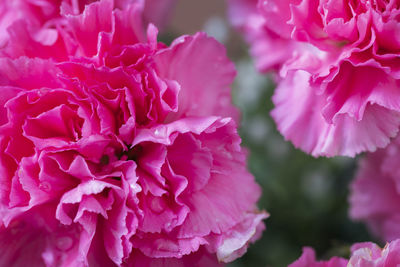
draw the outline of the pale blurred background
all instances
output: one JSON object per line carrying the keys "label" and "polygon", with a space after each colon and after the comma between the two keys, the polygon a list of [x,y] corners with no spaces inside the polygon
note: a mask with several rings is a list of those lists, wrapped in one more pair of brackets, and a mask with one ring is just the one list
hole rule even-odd
{"label": "pale blurred background", "polygon": [[249,167],[263,189],[263,196],[259,203],[260,208],[267,210],[272,216],[265,221],[267,228],[262,238],[250,247],[246,255],[228,266],[233,267],[264,267],[268,266],[277,267],[286,266],[300,256],[302,246],[311,246],[315,248],[319,257],[324,258],[334,255],[347,256],[349,245],[354,242],[372,240],[363,225],[351,222],[347,215],[347,207],[348,185],[352,178],[355,168],[355,160],[346,158],[322,159],[315,159],[295,149],[281,137],[269,115],[272,105],[270,98],[275,87],[268,77],[257,73],[247,52],[247,47],[239,35],[230,27],[225,14],[226,9],[224,0],[179,0],[171,17],[170,23],[161,37],[164,42],[169,42],[178,36],[184,34],[192,34],[201,30],[213,36],[227,47],[229,57],[235,62],[238,73],[233,89],[234,102],[242,111],[242,120],[240,132],[244,145],[250,149]]}

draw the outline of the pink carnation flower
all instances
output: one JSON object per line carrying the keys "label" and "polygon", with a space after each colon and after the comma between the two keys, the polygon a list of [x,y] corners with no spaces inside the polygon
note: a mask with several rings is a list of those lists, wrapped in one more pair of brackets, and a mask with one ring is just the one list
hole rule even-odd
{"label": "pink carnation flower", "polygon": [[255,61],[257,69],[261,72],[264,72],[272,70],[278,70],[284,62],[291,58],[292,54],[296,50],[297,43],[288,37],[287,38],[281,35],[281,27],[269,27],[271,18],[271,16],[265,16],[258,7],[258,0],[227,0],[228,5],[229,17],[231,23],[237,30],[243,34],[246,41],[250,46],[250,52]]}
{"label": "pink carnation flower", "polygon": [[400,174],[398,166],[398,162],[400,159],[400,139],[396,138],[388,147],[369,154],[361,161],[356,177],[351,186],[350,205],[350,215],[353,219],[366,222],[374,234],[385,240],[392,240],[400,238],[400,209],[399,205],[400,201]]}
{"label": "pink carnation flower", "polygon": [[[396,136],[400,125],[400,96],[398,92],[400,72],[400,65],[398,61],[400,43],[396,34],[400,25],[398,18],[400,7],[396,1],[334,1],[324,0],[320,1],[302,0],[259,0],[256,8],[256,3],[246,2],[252,7],[244,10],[248,13],[232,12],[234,23],[244,28],[250,42],[256,47],[265,40],[266,32],[274,32],[279,38],[267,40],[259,49],[263,55],[253,53],[260,61],[265,57],[275,58],[285,46],[281,44],[282,40],[288,41],[294,48],[288,48],[286,56],[290,56],[280,70],[281,77],[273,101],[277,107],[271,112],[280,132],[297,147],[315,156],[330,156],[341,155],[352,156],[364,151],[373,151],[377,148],[385,147],[392,137]],[[263,33],[260,37],[251,30],[247,30],[252,24],[251,19],[255,17],[259,19]]]}
{"label": "pink carnation flower", "polygon": [[[258,238],[264,227],[262,221],[268,214],[257,210],[256,203],[260,194],[260,189],[246,168],[246,154],[240,147],[240,139],[236,131],[237,110],[230,103],[230,85],[235,75],[234,65],[227,59],[224,47],[202,33],[178,38],[169,47],[157,42],[157,29],[150,24],[146,38],[141,22],[142,6],[139,2],[130,4],[123,9],[116,9],[113,0],[103,0],[87,6],[82,14],[60,15],[60,28],[56,29],[61,47],[69,59],[65,60],[51,49],[34,51],[10,41],[5,49],[16,58],[0,58],[0,163],[0,245],[5,256],[0,257],[0,266],[22,266],[28,263],[34,266],[145,266],[152,264],[163,266],[193,266],[199,262],[207,266],[218,266],[220,262],[232,261],[244,253],[249,243]],[[15,31],[15,41],[26,36],[25,32]]]}
{"label": "pink carnation flower", "polygon": [[334,257],[327,261],[315,261],[315,252],[310,248],[304,248],[302,256],[288,267],[361,267],[394,267],[400,265],[400,240],[395,240],[388,244],[382,249],[374,243],[368,242],[354,244],[351,248],[351,255],[349,260],[344,259],[342,258]]}
{"label": "pink carnation flower", "polygon": [[346,267],[348,262],[346,259],[335,257],[327,261],[317,261],[316,259],[315,252],[312,248],[308,247],[304,247],[303,252],[300,258],[288,266],[289,267]]}

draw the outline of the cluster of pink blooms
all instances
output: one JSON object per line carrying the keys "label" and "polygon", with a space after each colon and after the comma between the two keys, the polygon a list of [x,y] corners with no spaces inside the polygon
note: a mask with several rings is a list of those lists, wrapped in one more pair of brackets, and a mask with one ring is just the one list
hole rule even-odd
{"label": "cluster of pink blooms", "polygon": [[315,156],[331,156],[340,155],[353,156],[364,151],[374,151],[387,145],[392,137],[397,135],[400,124],[400,63],[399,59],[400,41],[398,34],[399,26],[400,2],[393,0],[389,1],[373,0],[369,1],[293,0],[229,0],[231,22],[242,32],[251,46],[251,52],[260,71],[275,70],[280,74],[276,78],[277,86],[273,100],[275,107],[271,114],[275,120],[280,132],[297,147]]}
{"label": "cluster of pink blooms", "polygon": [[305,247],[302,257],[290,267],[315,266],[396,266],[400,261],[400,187],[400,137],[397,137],[400,125],[400,1],[394,0],[338,0],[228,0],[230,21],[243,35],[248,43],[257,68],[261,72],[272,72],[277,86],[273,98],[275,106],[271,113],[280,132],[298,148],[314,156],[334,156],[341,155],[353,157],[362,152],[369,152],[360,163],[360,167],[351,186],[350,207],[350,218],[366,222],[373,233],[387,242],[394,240],[382,250],[372,243],[357,244],[353,246],[350,260],[335,258],[325,262],[316,262],[314,251]]}
{"label": "cluster of pink blooms", "polygon": [[228,60],[223,46],[203,33],[178,38],[169,47],[157,41],[157,28],[151,22],[161,25],[167,16],[168,7],[174,1],[140,0],[104,0],[98,1],[58,0],[13,0],[0,3],[0,206],[0,266],[153,266],[219,266],[242,255],[249,244],[260,236],[267,213],[258,211],[256,204],[261,191],[246,167],[246,155],[236,130],[238,113],[231,104],[230,89],[235,73],[234,65]]}
{"label": "cluster of pink blooms", "polygon": [[367,242],[355,244],[351,247],[351,255],[349,260],[337,257],[334,257],[326,261],[317,261],[315,257],[315,253],[312,249],[307,247],[303,249],[303,253],[298,260],[289,265],[289,267],[393,267],[397,266],[400,261],[400,240],[396,240],[386,245],[382,250],[377,244]]}

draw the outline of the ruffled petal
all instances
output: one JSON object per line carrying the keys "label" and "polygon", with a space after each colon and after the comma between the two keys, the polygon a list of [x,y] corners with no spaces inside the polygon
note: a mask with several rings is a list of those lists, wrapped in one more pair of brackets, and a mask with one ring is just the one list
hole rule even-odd
{"label": "ruffled petal", "polygon": [[207,36],[203,33],[199,33],[193,36],[184,36],[179,38],[172,43],[170,47],[160,51],[154,57],[156,68],[160,76],[167,79],[177,81],[180,85],[181,89],[179,95],[179,105],[177,113],[168,117],[170,121],[176,118],[184,116],[198,116],[217,115],[231,117],[238,119],[238,110],[232,106],[229,87],[233,81],[235,74],[235,69],[233,64],[227,59],[225,48],[212,38]]}
{"label": "ruffled petal", "polygon": [[351,114],[345,113],[337,114],[334,121],[330,122],[326,120],[321,112],[322,107],[326,106],[326,100],[323,95],[318,95],[309,83],[310,75],[305,72],[298,71],[289,74],[280,84],[276,90],[273,100],[276,106],[271,114],[278,126],[279,131],[284,135],[286,139],[291,140],[295,146],[315,156],[330,156],[341,155],[352,156],[366,150],[373,151],[380,147],[384,147],[390,142],[390,138],[396,136],[400,122],[400,113],[384,106],[381,106],[381,102],[374,102],[371,100],[370,104],[365,107],[362,118],[356,118]]}

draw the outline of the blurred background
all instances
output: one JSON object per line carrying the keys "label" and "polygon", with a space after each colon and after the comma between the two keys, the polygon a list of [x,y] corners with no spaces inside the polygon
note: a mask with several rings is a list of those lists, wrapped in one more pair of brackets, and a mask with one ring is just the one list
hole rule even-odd
{"label": "blurred background", "polygon": [[265,221],[267,228],[261,239],[251,246],[246,255],[227,266],[231,267],[286,266],[299,257],[303,246],[312,246],[320,259],[328,258],[334,255],[348,257],[350,243],[370,240],[377,242],[369,235],[364,225],[355,223],[349,220],[347,214],[348,185],[353,177],[357,160],[348,158],[319,159],[313,158],[296,149],[279,135],[269,113],[273,106],[271,101],[274,85],[270,77],[257,73],[248,54],[246,45],[240,36],[229,25],[227,20],[225,2],[221,0],[178,0],[169,24],[161,37],[162,41],[168,43],[178,36],[184,34],[192,34],[201,30],[216,38],[226,46],[229,58],[235,62],[238,73],[233,88],[233,101],[242,110],[242,120],[240,130],[244,145],[250,150],[249,165],[250,169],[263,189],[263,195],[259,203],[259,207],[268,211],[271,216]]}

